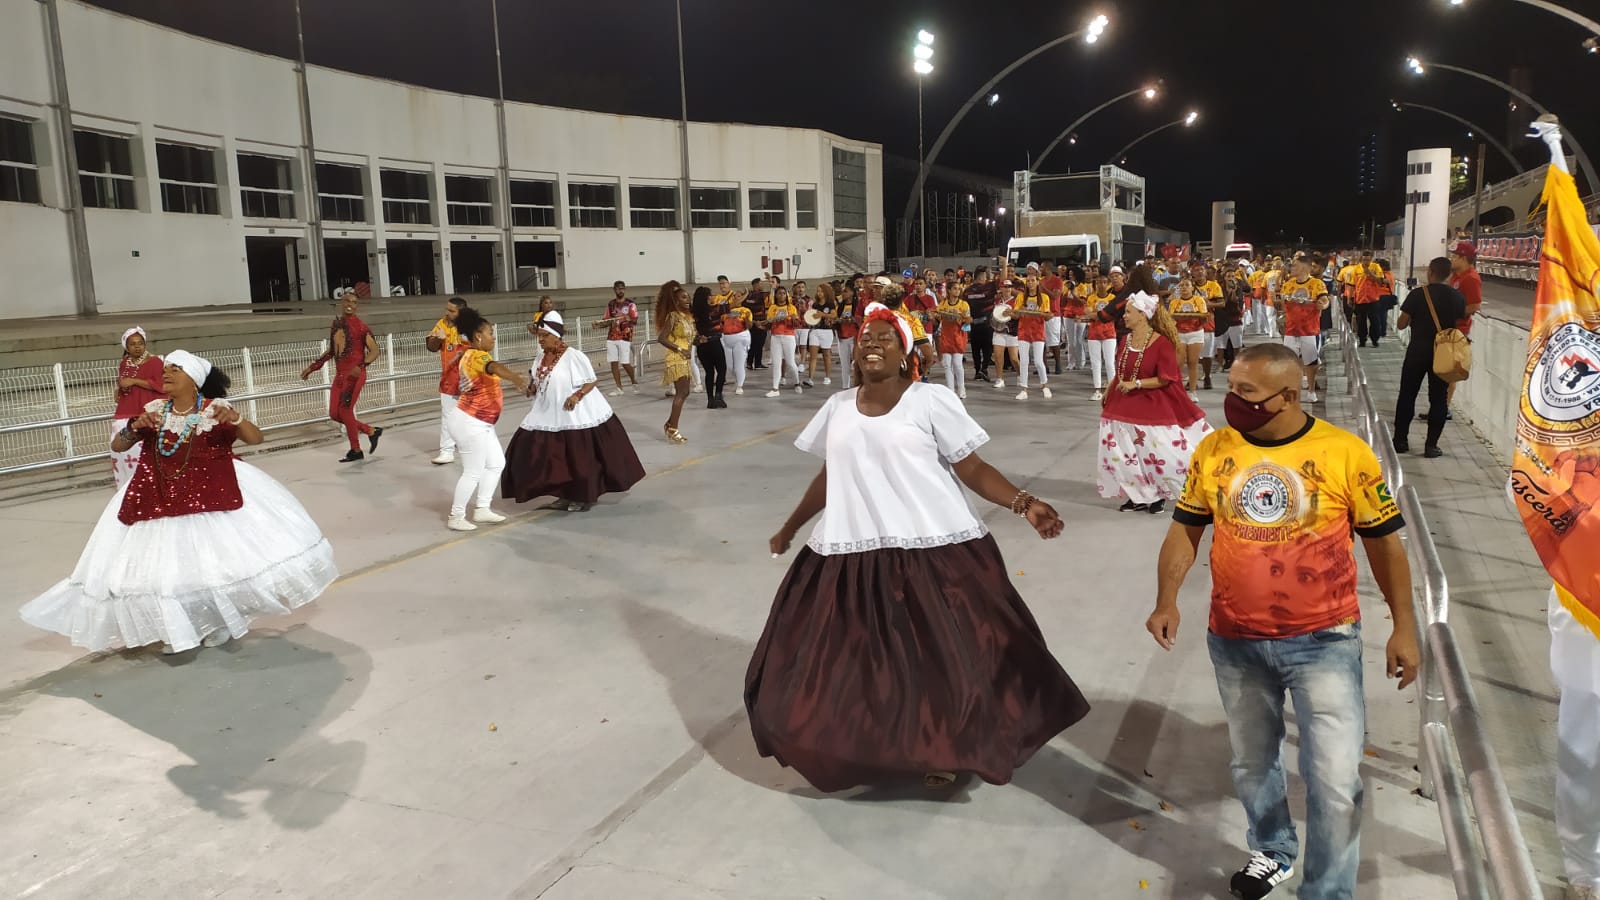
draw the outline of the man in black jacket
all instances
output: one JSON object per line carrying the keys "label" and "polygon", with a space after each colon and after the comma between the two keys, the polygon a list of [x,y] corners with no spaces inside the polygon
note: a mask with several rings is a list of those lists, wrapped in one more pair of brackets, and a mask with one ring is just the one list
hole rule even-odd
{"label": "man in black jacket", "polygon": [[1447,283],[1451,273],[1450,261],[1444,257],[1432,259],[1428,268],[1428,284],[1412,291],[1406,296],[1397,321],[1397,329],[1410,331],[1410,339],[1402,367],[1394,430],[1394,447],[1398,453],[1409,451],[1409,429],[1415,414],[1416,398],[1423,382],[1427,380],[1430,406],[1424,455],[1428,459],[1443,456],[1438,444],[1446,423],[1448,384],[1432,372],[1435,338],[1441,328],[1454,328],[1459,320],[1465,317],[1466,301],[1463,295]]}
{"label": "man in black jacket", "polygon": [[977,381],[990,382],[988,370],[993,361],[993,332],[990,320],[998,291],[986,266],[975,269],[976,282],[969,286],[963,298],[969,305],[972,319],[969,335]]}

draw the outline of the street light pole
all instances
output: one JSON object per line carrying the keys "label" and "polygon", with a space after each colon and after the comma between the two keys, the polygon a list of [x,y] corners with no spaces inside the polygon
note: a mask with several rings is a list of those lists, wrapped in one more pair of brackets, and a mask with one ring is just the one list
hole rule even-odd
{"label": "street light pole", "polygon": [[1136,146],[1156,134],[1180,125],[1190,126],[1198,119],[1198,113],[1191,112],[1184,117],[1162,125],[1143,134],[1125,146],[1108,160],[1108,164],[1119,165],[1118,161]]}
{"label": "street light pole", "polygon": [[[1517,0],[1555,14],[1567,19],[1588,30],[1596,36],[1600,36],[1600,23],[1585,17],[1574,11],[1547,0]],[[1464,0],[1451,0],[1451,5],[1458,6],[1464,5]]]}
{"label": "street light pole", "polygon": [[1518,174],[1526,173],[1526,167],[1520,163],[1504,143],[1493,137],[1491,132],[1468,120],[1444,110],[1430,106],[1404,101],[1392,101],[1392,105],[1398,110],[1412,108],[1434,113],[1451,119],[1465,126],[1474,134],[1481,135],[1499,151],[1515,169]]}
{"label": "street light pole", "polygon": [[1053,140],[1030,166],[1028,171],[1041,171],[1044,162],[1063,140],[1065,140],[1092,117],[1107,108],[1123,100],[1142,94],[1151,99],[1155,99],[1152,93],[1157,88],[1141,87],[1115,97],[1095,107],[1072,122]]}
{"label": "street light pole", "polygon": [[977,103],[989,95],[993,87],[1013,71],[1039,55],[1055,47],[1081,37],[1092,43],[1097,40],[1109,23],[1105,16],[1099,16],[1086,27],[1054,39],[1019,57],[991,78],[967,100],[943,130],[926,156],[919,155],[919,171],[912,193],[907,199],[902,219],[909,222],[922,194],[926,177],[945,144],[957,126]]}
{"label": "street light pole", "polygon": [[[927,222],[925,198],[922,191],[922,179],[919,173],[917,203],[920,216],[919,239],[919,255],[925,263],[927,256],[926,236]],[[919,159],[923,159],[924,151],[923,94],[923,79],[919,76],[917,83],[918,115]]]}
{"label": "street light pole", "polygon": [[[1427,62],[1414,57],[1408,60],[1414,74],[1422,75],[1429,66],[1475,78],[1498,87],[1531,107],[1541,115],[1551,115],[1549,110],[1523,91],[1507,83],[1477,71],[1451,65]],[[1591,191],[1600,190],[1600,182],[1588,157],[1578,141],[1572,136],[1569,130],[1563,129],[1563,136],[1572,149],[1579,163]]]}
{"label": "street light pole", "polygon": [[1473,242],[1476,247],[1481,233],[1481,216],[1484,186],[1484,162],[1486,154],[1485,144],[1478,144],[1473,229]]}

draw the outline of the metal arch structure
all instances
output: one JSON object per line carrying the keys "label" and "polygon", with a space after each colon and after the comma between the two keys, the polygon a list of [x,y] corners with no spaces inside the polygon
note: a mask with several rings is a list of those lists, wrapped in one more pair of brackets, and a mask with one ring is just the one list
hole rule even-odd
{"label": "metal arch structure", "polygon": [[[1498,87],[1531,107],[1541,115],[1551,115],[1550,111],[1529,95],[1513,86],[1490,76],[1470,69],[1418,59],[1423,69],[1436,68],[1475,78]],[[1585,151],[1569,129],[1563,128],[1563,138],[1571,147],[1582,170],[1591,192],[1600,191],[1600,181]]]}
{"label": "metal arch structure", "polygon": [[1395,101],[1395,105],[1404,108],[1412,108],[1437,114],[1451,119],[1470,129],[1474,135],[1480,135],[1500,152],[1513,167],[1517,174],[1523,174],[1528,170],[1519,162],[1505,144],[1493,136],[1491,132],[1466,119],[1444,110],[1430,106],[1406,101]]}
{"label": "metal arch structure", "polygon": [[1600,36],[1600,23],[1581,15],[1575,11],[1546,0],[1517,0],[1520,2],[1531,5],[1560,16],[1586,29],[1596,36]]}
{"label": "metal arch structure", "polygon": [[1084,36],[1090,30],[1086,27],[1061,36],[1045,43],[1016,59],[990,79],[967,100],[943,130],[924,159],[920,161],[917,178],[905,205],[902,219],[909,222],[915,213],[923,193],[926,178],[943,147],[958,125],[977,103],[988,95],[997,84],[1015,70],[1048,50]]}
{"label": "metal arch structure", "polygon": [[1112,105],[1145,92],[1148,87],[1140,87],[1117,96],[1095,107],[1075,120],[1062,131],[1044,150],[1031,165],[1030,170],[1038,172],[1042,172],[1043,163],[1062,141],[1067,138],[1092,117]]}

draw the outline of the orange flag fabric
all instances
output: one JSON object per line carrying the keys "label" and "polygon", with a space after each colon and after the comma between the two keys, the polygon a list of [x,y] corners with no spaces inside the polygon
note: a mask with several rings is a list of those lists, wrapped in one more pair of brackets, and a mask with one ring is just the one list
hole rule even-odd
{"label": "orange flag fabric", "polygon": [[1542,198],[1548,213],[1517,431],[1517,446],[1511,477],[1512,490],[1524,525],[1566,608],[1600,640],[1600,488],[1600,296],[1600,241],[1589,225],[1572,176],[1551,165]]}

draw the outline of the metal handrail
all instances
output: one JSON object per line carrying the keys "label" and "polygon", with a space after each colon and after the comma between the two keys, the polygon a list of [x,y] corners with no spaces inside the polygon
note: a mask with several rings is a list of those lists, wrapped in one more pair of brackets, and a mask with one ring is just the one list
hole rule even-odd
{"label": "metal handrail", "polygon": [[[1341,304],[1335,319],[1348,381],[1347,392],[1353,396],[1360,426],[1378,457],[1407,525],[1407,541],[1421,566],[1420,592],[1413,591],[1412,603],[1418,624],[1422,664],[1419,687],[1422,697],[1419,731],[1419,766],[1422,796],[1436,799],[1457,896],[1474,900],[1539,900],[1542,891],[1501,770],[1484,727],[1475,694],[1448,619],[1450,602],[1448,577],[1431,532],[1425,510],[1414,486],[1404,483],[1404,472],[1387,423],[1378,413]],[[1460,773],[1452,761],[1452,748],[1459,759]],[[1474,833],[1481,843],[1482,854],[1474,843]]]}

